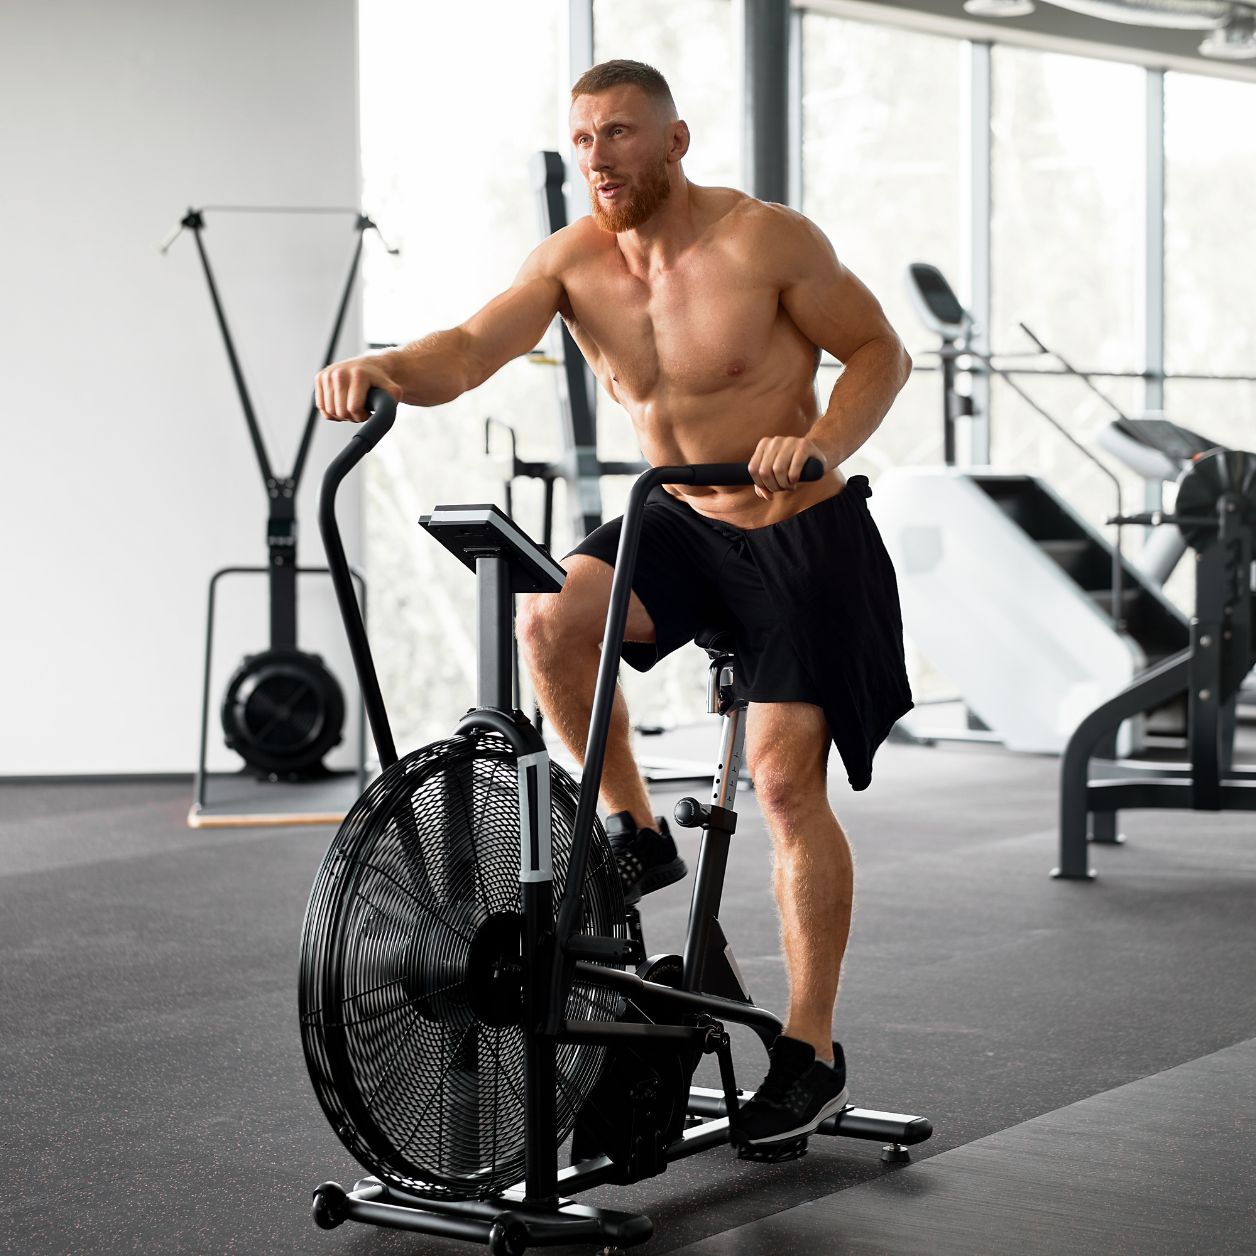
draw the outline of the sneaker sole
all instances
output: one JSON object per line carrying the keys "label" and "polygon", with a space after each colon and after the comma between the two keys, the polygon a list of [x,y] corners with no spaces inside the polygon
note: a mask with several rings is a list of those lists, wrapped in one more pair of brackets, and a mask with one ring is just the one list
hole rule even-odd
{"label": "sneaker sole", "polygon": [[849,1088],[843,1088],[839,1095],[825,1104],[817,1115],[805,1124],[793,1129],[780,1132],[753,1140],[734,1137],[736,1145],[749,1148],[764,1147],[814,1133],[823,1122],[848,1106]]}
{"label": "sneaker sole", "polygon": [[682,879],[687,875],[687,867],[682,859],[678,858],[667,864],[651,869],[643,875],[633,888],[625,893],[624,900],[625,906],[631,906],[638,902],[644,895],[653,892]]}

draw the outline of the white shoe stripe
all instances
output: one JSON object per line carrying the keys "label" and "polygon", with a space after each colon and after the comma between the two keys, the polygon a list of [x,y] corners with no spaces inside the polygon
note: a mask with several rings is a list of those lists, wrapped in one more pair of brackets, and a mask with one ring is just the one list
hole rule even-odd
{"label": "white shoe stripe", "polygon": [[844,1088],[841,1093],[822,1107],[818,1115],[805,1124],[793,1129],[759,1137],[749,1141],[749,1145],[758,1146],[786,1140],[814,1132],[824,1120],[842,1110],[848,1104],[848,1088]]}

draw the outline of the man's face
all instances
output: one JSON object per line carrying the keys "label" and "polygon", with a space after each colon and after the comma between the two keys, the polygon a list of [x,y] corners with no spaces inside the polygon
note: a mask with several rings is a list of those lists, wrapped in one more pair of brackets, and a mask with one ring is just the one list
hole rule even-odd
{"label": "man's face", "polygon": [[570,115],[572,138],[582,175],[588,184],[593,217],[601,228],[617,233],[632,230],[649,221],[671,192],[666,159],[674,120],[639,88],[627,84],[595,94],[578,96],[573,102]]}

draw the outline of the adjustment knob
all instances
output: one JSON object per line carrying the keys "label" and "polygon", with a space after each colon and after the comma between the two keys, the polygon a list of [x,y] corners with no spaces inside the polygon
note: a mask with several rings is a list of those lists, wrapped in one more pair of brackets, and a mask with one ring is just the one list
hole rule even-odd
{"label": "adjustment knob", "polygon": [[700,803],[692,797],[686,797],[679,800],[674,809],[674,818],[680,826],[688,828],[706,825],[710,820],[710,808]]}

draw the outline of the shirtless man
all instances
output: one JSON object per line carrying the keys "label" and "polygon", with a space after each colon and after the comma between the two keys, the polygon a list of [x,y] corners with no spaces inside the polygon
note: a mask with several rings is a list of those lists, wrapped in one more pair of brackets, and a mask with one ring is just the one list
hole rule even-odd
{"label": "shirtless man", "polygon": [[[632,417],[643,455],[652,465],[747,461],[753,487],[656,489],[647,505],[623,655],[644,669],[718,619],[734,633],[739,688],[750,699],[746,758],[774,845],[774,883],[789,983],[789,1011],[758,1098],[744,1109],[736,1135],[742,1145],[761,1146],[806,1134],[845,1103],[845,1061],[831,1028],[854,895],[851,851],[826,795],[829,742],[836,742],[854,789],[868,786],[874,749],[909,706],[895,576],[866,506],[867,480],[845,481],[838,468],[874,433],[911,371],[910,359],[874,297],[839,261],[825,236],[802,215],[729,189],[691,185],[681,169],[691,138],[661,74],[640,62],[610,61],[589,70],[572,88],[571,135],[593,212],[547,238],[527,259],[511,287],[462,324],[394,350],[333,364],[316,379],[316,403],[329,419],[363,421],[368,388],[380,387],[404,404],[429,407],[452,401],[537,344],[559,312],[604,388]],[[532,596],[520,609],[518,629],[542,710],[574,755],[583,756],[618,533],[616,520],[593,533],[564,562],[568,576],[561,594]],[[616,696],[601,794],[628,902],[685,875],[665,822],[655,816],[630,748],[630,727],[622,695]],[[845,364],[823,412],[814,381],[822,349]],[[827,470],[819,482],[799,482],[807,458],[819,458]]]}

